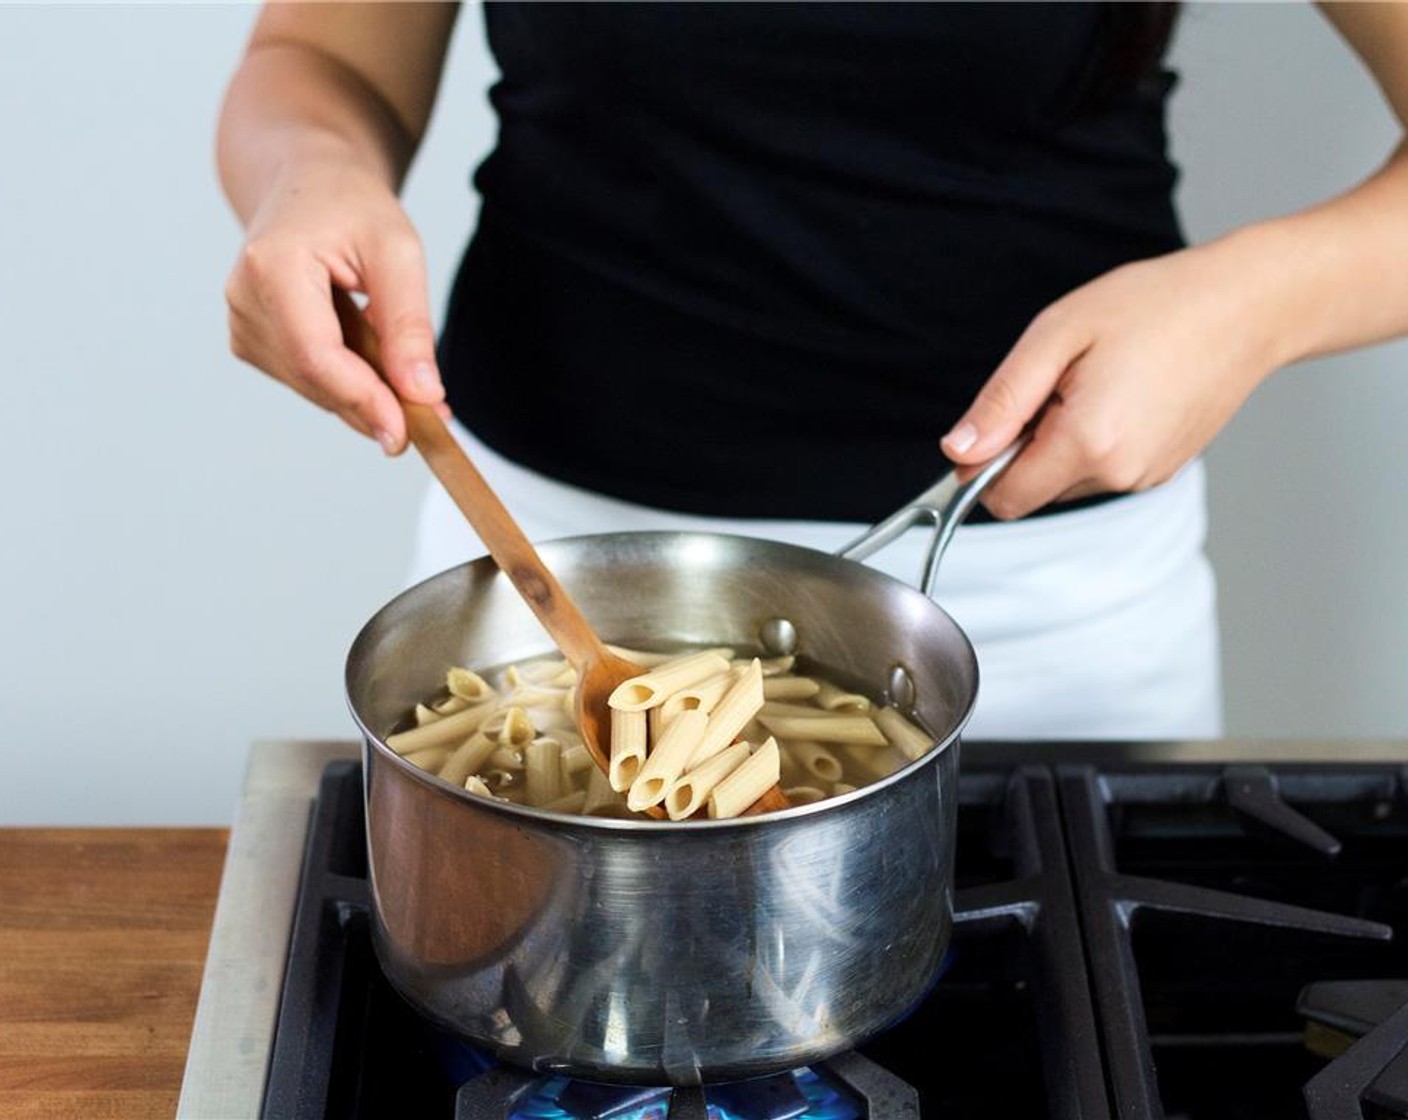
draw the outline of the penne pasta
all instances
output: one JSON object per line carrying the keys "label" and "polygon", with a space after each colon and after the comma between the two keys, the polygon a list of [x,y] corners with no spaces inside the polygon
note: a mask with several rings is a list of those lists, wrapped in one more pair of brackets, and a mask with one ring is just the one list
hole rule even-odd
{"label": "penne pasta", "polygon": [[838,745],[838,750],[850,763],[854,773],[863,774],[872,781],[885,777],[901,768],[906,760],[893,749],[878,749],[872,746],[843,745]]}
{"label": "penne pasta", "polygon": [[387,736],[386,743],[394,752],[402,755],[434,746],[456,746],[475,732],[494,710],[494,703],[489,703],[474,706],[426,725]]}
{"label": "penne pasta", "polygon": [[541,807],[561,797],[567,792],[564,788],[560,759],[561,747],[556,740],[549,738],[538,738],[527,744],[524,751],[526,800],[529,805]]}
{"label": "penne pasta", "polygon": [[580,814],[586,801],[587,794],[585,790],[575,790],[565,794],[555,800],[539,806],[545,810],[569,814]]}
{"label": "penne pasta", "polygon": [[449,748],[440,746],[434,746],[418,751],[412,752],[403,756],[407,761],[418,767],[431,773],[437,773],[449,756],[450,752]]}
{"label": "penne pasta", "polygon": [[817,681],[807,677],[784,675],[770,677],[764,676],[763,687],[765,700],[795,700],[806,699],[817,695],[821,687]]}
{"label": "penne pasta", "polygon": [[[790,750],[788,741],[779,742],[780,756],[780,769],[779,784],[784,788],[803,785],[810,781],[811,777]],[[755,741],[760,742],[767,737],[766,729],[759,726],[763,734],[755,740],[746,735],[743,737],[750,742]]]}
{"label": "penne pasta", "polygon": [[561,708],[565,689],[556,689],[525,683],[516,687],[504,697],[503,704],[526,708]]}
{"label": "penne pasta", "polygon": [[855,713],[866,713],[871,711],[874,706],[869,698],[861,694],[845,691],[828,682],[820,682],[815,698],[815,704],[828,711],[841,711]]}
{"label": "penne pasta", "polygon": [[498,746],[489,757],[486,765],[499,769],[511,771],[522,771],[524,767],[523,755],[520,749],[510,746]]}
{"label": "penne pasta", "polygon": [[735,741],[743,729],[757,713],[763,704],[761,666],[755,658],[739,675],[708,716],[706,728],[694,749],[685,761],[684,770],[693,769]]}
{"label": "penne pasta", "polygon": [[725,647],[696,651],[691,650],[667,652],[649,651],[615,645],[607,643],[607,649],[617,656],[646,668],[653,668],[694,653],[713,653],[727,660],[733,657],[733,649]]}
{"label": "penne pasta", "polygon": [[593,758],[583,743],[578,742],[571,745],[562,745],[561,752],[561,760],[564,773],[569,775],[578,773],[594,766]]}
{"label": "penne pasta", "polygon": [[845,716],[829,714],[808,717],[761,714],[759,719],[772,735],[783,738],[855,745],[886,746],[888,741],[870,717],[865,715]]}
{"label": "penne pasta", "polygon": [[577,671],[570,666],[567,666],[545,682],[548,687],[567,689],[576,685],[578,678]]}
{"label": "penne pasta", "polygon": [[640,812],[660,803],[671,783],[684,772],[686,763],[696,748],[710,721],[704,713],[697,711],[685,711],[676,716],[669,724],[661,738],[648,755],[627,792],[627,805],[632,811]]}
{"label": "penne pasta", "polygon": [[567,662],[561,658],[552,658],[525,662],[509,669],[516,669],[516,674],[523,685],[555,687],[551,682],[565,671],[571,671]]}
{"label": "penne pasta", "polygon": [[841,763],[833,752],[820,744],[812,741],[790,740],[785,748],[811,777],[829,785],[843,778],[843,768]]}
{"label": "penne pasta", "polygon": [[477,731],[450,755],[439,771],[439,777],[457,786],[462,785],[471,774],[475,774],[482,768],[498,745],[495,740],[481,731]]}
{"label": "penne pasta", "polygon": [[659,711],[662,726],[682,710],[697,710],[707,714],[714,708],[736,678],[735,672],[731,670],[716,675],[689,687],[675,692],[656,708],[651,709],[652,713]]}
{"label": "penne pasta", "polygon": [[707,800],[709,818],[723,818],[739,816],[750,807],[772,786],[777,783],[779,775],[779,754],[776,740],[770,737],[732,772],[712,790]]}
{"label": "penne pasta", "polygon": [[608,777],[599,767],[593,766],[587,777],[586,794],[581,812],[585,815],[615,815],[626,812],[625,800],[623,796],[612,788]]}
{"label": "penne pasta", "polygon": [[488,787],[496,794],[504,794],[513,789],[521,789],[523,785],[522,771],[513,771],[497,768],[491,768],[484,771],[480,776]]}
{"label": "penne pasta", "polygon": [[647,742],[647,715],[643,712],[613,712],[611,714],[611,737],[609,757],[609,783],[614,791],[623,793],[631,786],[645,761]]}
{"label": "penne pasta", "polygon": [[885,707],[877,710],[873,717],[876,725],[888,742],[903,754],[907,760],[914,761],[934,747],[934,737],[920,728],[894,708]]}
{"label": "penne pasta", "polygon": [[892,773],[932,748],[932,737],[912,719],[817,675],[798,675],[795,656],[734,659],[734,650],[724,647],[659,653],[614,646],[612,650],[644,667],[642,672],[612,692],[609,765],[603,772],[586,748],[576,724],[577,673],[561,656],[537,657],[484,674],[456,665],[445,672],[445,691],[414,705],[404,722],[410,727],[385,738],[391,749],[419,768],[479,795],[560,812],[630,819],[661,804],[670,819],[737,816],[749,812],[770,784],[778,783],[794,806],[845,794]]}
{"label": "penne pasta", "polygon": [[447,671],[446,685],[451,695],[472,704],[479,703],[491,698],[495,695],[495,690],[478,674],[462,667],[452,667]]}
{"label": "penne pasta", "polygon": [[664,799],[667,814],[672,821],[686,819],[704,807],[713,788],[731,773],[749,757],[750,749],[747,743],[740,743],[726,748],[693,770],[679,776],[667,788]]}
{"label": "penne pasta", "polygon": [[512,706],[505,709],[503,722],[495,732],[485,732],[494,734],[499,746],[524,747],[533,741],[537,735],[537,728],[525,710],[519,707]]}
{"label": "penne pasta", "polygon": [[417,703],[414,709],[414,721],[417,728],[437,721],[442,718],[442,714],[424,704]]}
{"label": "penne pasta", "polygon": [[451,715],[467,709],[471,706],[470,702],[454,695],[448,695],[438,700],[434,701],[430,704],[431,709],[438,715]]}
{"label": "penne pasta", "polygon": [[624,681],[615,688],[608,698],[608,704],[612,709],[626,711],[640,711],[659,705],[674,692],[729,670],[729,662],[715,653],[706,651],[666,662],[641,675]]}
{"label": "penne pasta", "polygon": [[[795,665],[796,657],[791,655],[786,655],[760,660],[760,667],[764,677],[777,676],[791,672]],[[747,664],[746,659],[737,663],[737,667],[742,667]]]}

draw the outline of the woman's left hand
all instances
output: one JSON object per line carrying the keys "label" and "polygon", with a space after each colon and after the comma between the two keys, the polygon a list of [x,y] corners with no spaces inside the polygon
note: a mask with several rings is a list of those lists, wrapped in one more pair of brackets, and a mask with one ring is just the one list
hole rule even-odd
{"label": "woman's left hand", "polygon": [[1137,491],[1165,482],[1202,451],[1256,387],[1284,359],[1272,296],[1275,263],[1256,240],[1235,234],[1220,241],[1119,267],[1061,298],[1034,319],[941,446],[959,467],[981,465],[1007,446],[1033,417],[1041,413],[1031,443],[984,497],[984,504],[1000,519],[1018,518],[1051,502],[1102,493]]}

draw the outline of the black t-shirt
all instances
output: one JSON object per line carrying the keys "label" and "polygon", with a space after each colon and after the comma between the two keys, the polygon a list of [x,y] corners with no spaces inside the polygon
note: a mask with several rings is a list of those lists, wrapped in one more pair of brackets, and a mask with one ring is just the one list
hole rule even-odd
{"label": "black t-shirt", "polygon": [[1099,35],[1098,11],[1087,4],[740,5],[486,5],[489,41],[503,75],[490,94],[500,119],[499,143],[475,176],[484,204],[456,284],[440,351],[451,404],[461,420],[494,449],[552,477],[640,503],[710,515],[874,521],[926,486],[947,467],[937,444],[1036,312],[1063,294],[1121,263],[1170,251],[1183,244],[1170,196],[1176,173],[1167,156],[1163,106],[1173,79],[1167,72],[1092,109],[1080,96]]}

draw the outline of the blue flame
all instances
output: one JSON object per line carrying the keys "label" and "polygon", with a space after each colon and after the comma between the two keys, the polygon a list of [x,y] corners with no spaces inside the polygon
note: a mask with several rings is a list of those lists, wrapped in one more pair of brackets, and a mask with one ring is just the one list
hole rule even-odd
{"label": "blue flame", "polygon": [[[810,1068],[793,1071],[796,1085],[808,1102],[808,1109],[796,1120],[862,1120],[862,1109],[851,1097]],[[576,1120],[558,1101],[570,1083],[567,1078],[555,1077],[543,1081],[533,1093],[519,1102],[510,1120]],[[669,1089],[661,1089],[657,1096],[630,1111],[614,1115],[611,1120],[666,1120],[669,1108]],[[746,1120],[746,1118],[720,1106],[710,1099],[706,1088],[708,1120]]]}

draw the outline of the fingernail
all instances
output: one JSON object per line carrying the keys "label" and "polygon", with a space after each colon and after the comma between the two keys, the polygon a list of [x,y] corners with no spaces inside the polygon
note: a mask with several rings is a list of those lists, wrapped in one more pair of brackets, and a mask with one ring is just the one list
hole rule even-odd
{"label": "fingernail", "polygon": [[373,434],[375,438],[382,448],[385,454],[389,456],[394,455],[396,450],[396,441],[390,432],[384,429],[376,429]]}
{"label": "fingernail", "polygon": [[952,430],[942,441],[956,454],[962,454],[968,450],[976,443],[978,436],[977,428],[970,422],[964,421]]}
{"label": "fingernail", "polygon": [[411,369],[411,380],[416,389],[429,391],[439,388],[439,379],[432,365],[426,362],[419,362]]}

